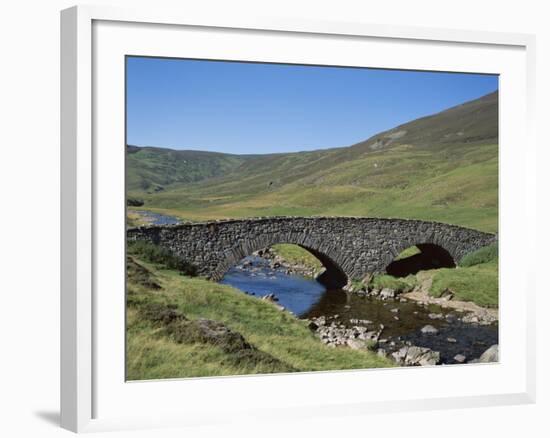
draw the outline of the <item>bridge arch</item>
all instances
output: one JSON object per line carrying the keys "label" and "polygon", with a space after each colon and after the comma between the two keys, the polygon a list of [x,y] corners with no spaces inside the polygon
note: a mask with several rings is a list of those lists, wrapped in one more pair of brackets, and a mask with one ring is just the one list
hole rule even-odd
{"label": "bridge arch", "polygon": [[422,270],[426,270],[442,268],[452,268],[456,267],[456,262],[450,253],[444,248],[438,245],[430,243],[423,243],[407,247],[406,249],[414,247],[418,249],[418,253],[399,259],[393,259],[385,268],[386,273],[395,277],[404,277],[415,274]]}
{"label": "bridge arch", "polygon": [[348,281],[348,276],[335,259],[335,255],[330,255],[330,250],[323,250],[318,243],[303,236],[291,236],[263,235],[258,238],[242,241],[225,251],[223,256],[218,264],[209,277],[215,281],[220,281],[228,270],[240,262],[241,260],[259,250],[270,247],[277,244],[294,244],[306,250],[319,260],[325,269],[324,272],[316,279],[329,289],[338,289],[344,287]]}
{"label": "bridge arch", "polygon": [[415,246],[422,250],[433,250],[445,258],[450,257],[452,263],[456,266],[464,255],[460,250],[460,246],[454,241],[443,234],[431,234],[427,236],[420,233],[417,235],[413,234],[402,240],[397,240],[388,253],[381,257],[381,263],[380,267],[382,270],[386,270],[387,266],[391,264],[398,255],[408,248]]}

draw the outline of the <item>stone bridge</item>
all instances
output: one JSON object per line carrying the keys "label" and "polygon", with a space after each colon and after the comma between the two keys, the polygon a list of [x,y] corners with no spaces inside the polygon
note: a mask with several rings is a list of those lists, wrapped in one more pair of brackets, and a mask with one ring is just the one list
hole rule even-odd
{"label": "stone bridge", "polygon": [[414,220],[353,217],[274,217],[230,220],[163,226],[150,226],[127,229],[128,240],[145,240],[161,245],[197,267],[198,273],[218,282],[227,271],[245,257],[258,250],[280,243],[296,244],[313,254],[325,266],[325,271],[318,280],[330,287],[343,287],[349,280],[365,278],[368,274],[384,272],[386,268],[404,249],[416,245],[422,250],[426,249],[450,259],[457,265],[466,254],[497,241],[497,235],[443,223]]}

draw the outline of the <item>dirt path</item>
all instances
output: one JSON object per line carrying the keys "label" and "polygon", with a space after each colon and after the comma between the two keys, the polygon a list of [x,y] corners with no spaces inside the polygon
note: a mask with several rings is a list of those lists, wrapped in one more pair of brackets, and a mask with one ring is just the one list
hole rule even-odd
{"label": "dirt path", "polygon": [[484,308],[472,302],[463,301],[451,299],[449,296],[437,298],[429,295],[428,292],[432,283],[432,277],[428,275],[419,277],[420,282],[420,286],[417,286],[413,291],[400,295],[404,298],[419,302],[430,304],[436,304],[442,307],[453,309],[460,312],[469,312],[478,317],[480,321],[498,321],[499,317],[499,313],[498,309]]}

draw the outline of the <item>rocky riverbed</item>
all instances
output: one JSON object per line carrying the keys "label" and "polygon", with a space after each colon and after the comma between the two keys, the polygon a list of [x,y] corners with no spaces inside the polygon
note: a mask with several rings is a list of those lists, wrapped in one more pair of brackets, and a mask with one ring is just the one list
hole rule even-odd
{"label": "rocky riverbed", "polygon": [[[328,318],[323,316],[310,319],[308,327],[318,336],[322,343],[334,348],[341,347],[356,349],[365,349],[376,351],[379,355],[392,358],[398,365],[407,366],[437,365],[443,363],[452,364],[490,362],[498,362],[498,344],[494,344],[486,349],[482,349],[480,356],[466,355],[464,346],[455,338],[443,333],[443,338],[431,346],[439,345],[438,349],[445,350],[443,354],[435,349],[420,345],[415,345],[413,340],[416,336],[384,337],[385,326],[368,320],[351,320],[349,324],[345,325],[338,314]],[[417,341],[424,337],[424,344],[430,338],[440,334],[440,330],[431,325],[424,325],[416,335]]]}
{"label": "rocky riverbed", "polygon": [[419,290],[405,292],[386,288],[381,289],[363,288],[355,290],[327,290],[314,280],[296,274],[301,268],[291,266],[279,258],[267,256],[263,253],[246,259],[227,274],[222,282],[236,287],[250,294],[271,302],[282,311],[292,312],[298,317],[306,320],[310,328],[319,338],[321,342],[332,348],[367,349],[392,359],[399,365],[406,366],[471,363],[493,361],[498,361],[498,313],[489,309],[471,307],[471,303],[461,304],[448,296],[436,300]]}

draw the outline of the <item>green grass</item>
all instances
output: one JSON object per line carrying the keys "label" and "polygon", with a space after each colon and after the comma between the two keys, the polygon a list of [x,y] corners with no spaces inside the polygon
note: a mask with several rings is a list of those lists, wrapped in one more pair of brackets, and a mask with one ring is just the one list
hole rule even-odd
{"label": "green grass", "polygon": [[461,260],[460,265],[454,269],[439,269],[433,271],[432,284],[430,291],[431,295],[438,297],[448,290],[452,291],[457,299],[465,301],[471,301],[483,307],[498,307],[498,245],[490,245],[468,254]]}
{"label": "green grass", "polygon": [[413,256],[420,253],[420,249],[415,246],[413,246],[406,249],[399,254],[394,260],[399,260]]}
{"label": "green grass", "polygon": [[321,262],[307,250],[297,245],[289,244],[278,244],[272,246],[273,252],[281,257],[286,261],[291,264],[298,265],[302,265],[315,270],[318,270],[322,268]]}
{"label": "green grass", "polygon": [[492,232],[497,231],[498,203],[498,148],[495,144],[455,146],[462,154],[458,154],[447,147],[431,151],[403,146],[399,146],[358,156],[350,156],[348,160],[327,160],[332,155],[339,155],[343,152],[325,152],[327,158],[320,158],[303,153],[295,154],[294,168],[281,157],[265,157],[271,164],[268,169],[247,166],[225,176],[183,185],[173,185],[158,193],[129,192],[131,196],[143,198],[145,202],[144,208],[192,220],[288,215],[293,216],[310,216],[315,215],[393,217],[440,221]]}
{"label": "green grass", "polygon": [[431,296],[440,297],[447,290],[454,292],[454,299],[465,301],[471,301],[481,306],[494,308],[498,307],[498,261],[494,260],[489,262],[467,267],[448,268],[440,269],[433,271],[432,284],[430,291]]}
{"label": "green grass", "polygon": [[413,274],[403,278],[399,278],[386,274],[377,274],[379,275],[374,275],[369,284],[372,287],[378,289],[388,288],[400,291],[405,292],[412,290],[417,283],[416,277]]}
{"label": "green grass", "polygon": [[[335,349],[326,346],[307,328],[306,323],[286,312],[280,311],[272,304],[244,294],[238,290],[202,279],[183,276],[176,271],[164,269],[158,264],[149,263],[133,255],[130,263],[138,264],[141,268],[129,269],[128,289],[127,336],[127,375],[130,380],[231,375],[296,371],[312,371],[385,367],[393,366],[391,362],[369,351],[361,351],[344,348]],[[171,305],[190,321],[204,318],[220,322],[244,336],[245,340],[272,360],[246,361],[236,361],[235,356],[217,345],[196,341],[178,342],[166,332],[165,328],[145,317],[143,310],[152,303],[164,306]],[[142,269],[148,270],[150,278],[145,278]],[[161,287],[150,287],[151,282]]]}
{"label": "green grass", "polygon": [[181,274],[195,276],[197,272],[196,267],[173,254],[169,249],[141,240],[135,241],[127,241],[127,250],[129,254],[135,255],[149,262],[164,266],[170,269],[178,271]]}
{"label": "green grass", "polygon": [[498,244],[494,244],[481,248],[474,252],[470,253],[463,257],[459,264],[459,265],[463,267],[467,267],[489,262],[498,259]]}

